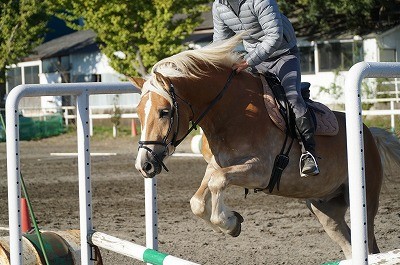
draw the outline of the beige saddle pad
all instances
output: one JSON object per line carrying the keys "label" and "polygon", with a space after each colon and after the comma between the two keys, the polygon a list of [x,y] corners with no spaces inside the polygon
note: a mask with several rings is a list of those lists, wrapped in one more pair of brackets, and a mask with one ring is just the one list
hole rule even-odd
{"label": "beige saddle pad", "polygon": [[[338,122],[334,114],[328,107],[321,103],[317,102],[312,102],[308,105],[310,105],[314,108],[321,110],[322,111],[314,111],[316,118],[316,135],[333,136],[337,134],[339,130]],[[261,78],[263,85],[264,95],[263,95],[266,108],[271,119],[275,123],[277,127],[283,131],[285,131],[286,125],[284,120],[282,116],[279,111],[279,107],[272,92],[265,79],[263,77]]]}

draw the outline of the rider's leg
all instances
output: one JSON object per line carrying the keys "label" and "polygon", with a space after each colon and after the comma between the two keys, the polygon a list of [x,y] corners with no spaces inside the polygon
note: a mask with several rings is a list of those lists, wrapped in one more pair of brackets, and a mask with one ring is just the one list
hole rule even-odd
{"label": "rider's leg", "polygon": [[296,126],[300,135],[302,146],[302,151],[303,155],[301,156],[300,160],[301,176],[310,175],[315,175],[319,174],[319,169],[316,161],[315,146],[315,141],[314,136],[315,128],[314,123],[309,111],[308,110],[301,116],[296,118]]}
{"label": "rider's leg", "polygon": [[301,140],[303,154],[300,159],[300,168],[302,176],[311,175],[316,175],[320,172],[316,161],[315,146],[315,141],[314,137],[315,127],[313,120],[301,95],[300,87],[301,79],[299,58],[294,54],[285,56],[282,60],[283,62],[279,69],[278,74],[290,105],[292,107],[295,117],[296,126]]}
{"label": "rider's leg", "polygon": [[303,154],[300,161],[301,173],[302,176],[309,175],[317,175],[319,172],[315,154],[315,142],[314,137],[315,127],[310,114],[307,110],[307,107],[301,95],[300,86],[301,81],[300,64],[297,49],[293,49],[293,51],[288,54],[283,55],[274,61],[265,62],[256,68],[261,72],[266,71],[274,73],[279,79],[285,91],[288,101],[294,112],[296,120],[296,125],[301,141]]}

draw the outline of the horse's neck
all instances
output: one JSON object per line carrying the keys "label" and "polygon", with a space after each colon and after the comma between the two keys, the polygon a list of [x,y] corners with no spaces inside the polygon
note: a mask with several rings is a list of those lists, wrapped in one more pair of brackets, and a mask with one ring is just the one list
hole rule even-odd
{"label": "horse's neck", "polygon": [[[262,94],[262,85],[260,80],[246,73],[242,73],[235,76],[220,100],[216,103],[200,123],[200,125],[209,139],[211,145],[224,139],[229,141],[234,140],[233,138],[245,137],[248,131],[252,130],[252,135],[261,134],[266,136],[271,127],[271,122],[265,109]],[[196,115],[200,115],[208,107],[210,103],[220,92],[226,83],[229,72],[225,74],[202,79],[192,86],[193,89],[198,89],[197,95],[195,100],[202,98],[203,102],[197,101]],[[203,95],[202,91],[208,95]]]}

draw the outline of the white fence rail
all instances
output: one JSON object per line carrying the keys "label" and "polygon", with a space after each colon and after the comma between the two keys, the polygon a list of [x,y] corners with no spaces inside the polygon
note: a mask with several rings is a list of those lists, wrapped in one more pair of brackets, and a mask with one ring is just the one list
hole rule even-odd
{"label": "white fence rail", "polygon": [[[370,104],[383,103],[388,103],[388,108],[383,109],[379,109],[363,110],[362,113],[363,116],[390,116],[390,126],[392,131],[394,132],[396,127],[396,116],[400,116],[400,98],[376,98],[374,99],[362,99],[363,104],[364,103]],[[323,101],[323,100],[319,102],[329,106],[345,105],[345,102],[334,101]],[[398,123],[399,122],[400,118],[397,118]],[[334,107],[331,109],[336,110]],[[396,105],[397,102],[397,107]]]}

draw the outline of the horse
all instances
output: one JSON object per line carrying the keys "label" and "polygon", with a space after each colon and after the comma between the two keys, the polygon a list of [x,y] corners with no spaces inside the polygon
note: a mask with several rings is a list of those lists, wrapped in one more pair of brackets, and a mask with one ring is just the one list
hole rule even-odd
{"label": "horse", "polygon": [[[264,104],[262,83],[259,76],[246,71],[235,74],[232,70],[232,65],[242,57],[234,51],[241,37],[234,37],[225,41],[211,44],[197,50],[187,50],[164,59],[154,65],[147,79],[131,78],[134,85],[141,89],[141,98],[137,108],[142,130],[135,167],[146,178],[152,178],[164,169],[168,171],[165,161],[192,129],[199,125],[204,132],[202,153],[207,163],[205,174],[198,189],[190,200],[191,210],[197,216],[203,219],[216,231],[236,237],[240,235],[243,218],[237,211],[231,210],[224,202],[224,194],[231,185],[260,190],[268,194],[267,188],[275,159],[285,139],[285,134],[275,126],[269,117]],[[272,189],[271,194],[280,196],[305,199],[307,207],[317,218],[330,238],[340,246],[346,258],[351,258],[350,229],[345,220],[345,214],[349,206],[345,113],[334,112],[339,124],[339,132],[334,136],[316,136],[317,155],[321,172],[318,176],[300,177],[298,163],[301,152],[300,145],[294,144],[290,154],[290,160],[282,176],[279,189]],[[400,142],[388,132],[382,129],[371,130],[363,125],[364,141],[368,241],[369,253],[378,253],[379,249],[375,238],[374,227],[374,220],[378,210],[379,198],[383,177],[383,163],[394,165],[400,168]]]}

